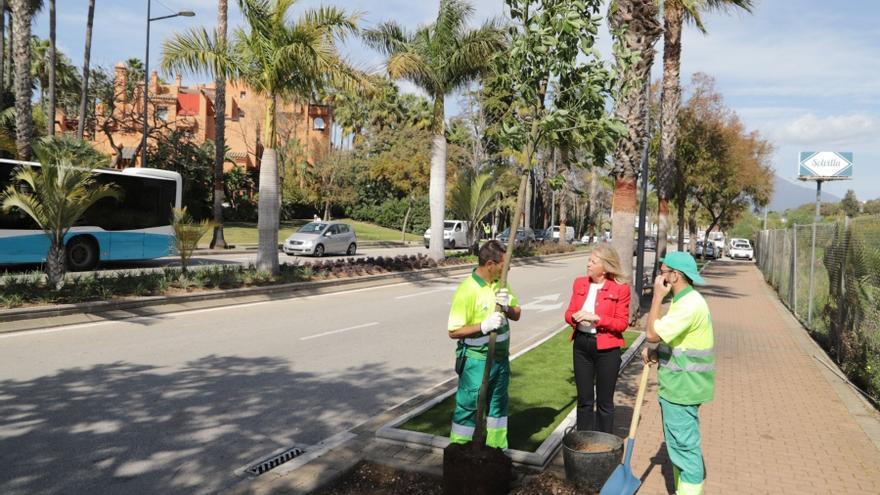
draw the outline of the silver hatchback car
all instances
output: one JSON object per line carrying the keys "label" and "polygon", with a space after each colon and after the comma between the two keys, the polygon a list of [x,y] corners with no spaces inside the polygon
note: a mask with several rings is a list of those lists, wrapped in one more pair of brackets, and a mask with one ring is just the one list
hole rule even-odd
{"label": "silver hatchback car", "polygon": [[312,255],[319,258],[326,253],[336,253],[350,255],[356,254],[357,240],[353,227],[347,223],[328,221],[330,222],[308,222],[284,241],[282,248],[287,255]]}

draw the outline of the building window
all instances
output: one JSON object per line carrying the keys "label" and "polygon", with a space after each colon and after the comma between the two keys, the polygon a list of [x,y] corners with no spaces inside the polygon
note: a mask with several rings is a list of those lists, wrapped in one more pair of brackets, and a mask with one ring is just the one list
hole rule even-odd
{"label": "building window", "polygon": [[247,92],[245,91],[241,91],[240,94],[239,98],[241,99],[245,99],[247,95]]}
{"label": "building window", "polygon": [[167,121],[168,117],[168,108],[166,107],[158,107],[156,112],[157,118],[163,121]]}
{"label": "building window", "polygon": [[238,118],[243,118],[245,117],[245,113],[244,110],[240,109],[238,109]]}
{"label": "building window", "polygon": [[313,120],[313,129],[316,130],[323,131],[325,128],[325,122],[323,118],[321,117],[315,117]]}

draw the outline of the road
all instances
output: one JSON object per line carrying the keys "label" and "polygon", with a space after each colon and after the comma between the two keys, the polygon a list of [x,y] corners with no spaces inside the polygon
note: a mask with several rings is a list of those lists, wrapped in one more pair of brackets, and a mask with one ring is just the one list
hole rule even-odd
{"label": "road", "polygon": [[[445,325],[452,294],[461,277],[202,310],[0,335],[0,493],[6,494],[115,493],[215,493],[237,480],[233,472],[283,447],[313,445],[452,377],[454,342],[446,336]],[[521,321],[513,324],[513,345],[520,344],[562,324],[563,305],[567,303],[573,278],[585,272],[586,255],[513,268],[509,279],[525,310]]]}

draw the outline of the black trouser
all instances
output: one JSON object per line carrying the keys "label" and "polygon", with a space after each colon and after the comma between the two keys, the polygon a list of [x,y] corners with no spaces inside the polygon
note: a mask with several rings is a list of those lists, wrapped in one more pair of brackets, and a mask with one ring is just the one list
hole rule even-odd
{"label": "black trouser", "polygon": [[[619,347],[603,350],[597,350],[596,336],[576,331],[573,348],[573,364],[577,393],[577,430],[594,430],[608,433],[612,433],[613,425],[614,405],[613,401],[618,373],[621,362],[621,352]],[[596,407],[594,413],[594,403]]]}

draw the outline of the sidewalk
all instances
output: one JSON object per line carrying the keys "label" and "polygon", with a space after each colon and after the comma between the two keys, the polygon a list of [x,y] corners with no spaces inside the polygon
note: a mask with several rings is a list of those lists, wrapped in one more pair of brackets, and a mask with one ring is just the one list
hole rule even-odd
{"label": "sidewalk", "polygon": [[[753,264],[719,261],[709,266],[704,273],[708,285],[699,290],[707,299],[714,322],[717,375],[716,398],[700,410],[704,454],[707,470],[706,494],[857,494],[880,493],[880,417],[853,390],[814,359],[813,355],[832,363],[767,288],[760,273]],[[671,467],[667,459],[656,392],[656,373],[651,374],[635,446],[632,472],[643,480],[640,494],[672,494]],[[618,385],[616,434],[626,437],[641,365],[635,361],[623,374]]]}
{"label": "sidewalk", "polygon": [[[832,363],[769,289],[754,264],[715,261],[703,273],[709,285],[700,289],[712,311],[716,339],[717,383],[715,400],[701,408],[703,443],[708,475],[706,494],[857,494],[880,493],[880,416],[849,387],[813,358],[813,354]],[[351,431],[358,436],[290,473],[272,472],[226,491],[236,495],[273,493],[307,494],[331,481],[363,459],[412,471],[442,475],[442,452],[374,438],[375,429],[438,393],[441,386],[392,409]],[[672,493],[672,475],[663,440],[655,370],[651,374],[636,440],[632,466],[634,474],[644,480],[639,494],[652,495]],[[635,359],[621,375],[616,394],[615,434],[627,437],[641,364]],[[547,469],[561,478],[565,477],[561,451],[551,462]]]}

